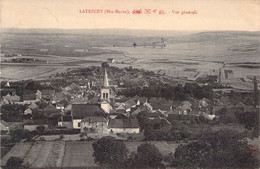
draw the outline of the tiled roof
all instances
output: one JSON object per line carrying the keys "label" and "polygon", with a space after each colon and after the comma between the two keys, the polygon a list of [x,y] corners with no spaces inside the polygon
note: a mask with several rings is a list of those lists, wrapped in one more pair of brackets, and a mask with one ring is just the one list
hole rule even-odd
{"label": "tiled roof", "polygon": [[23,96],[23,100],[35,100],[36,98],[36,96],[34,92],[33,91],[25,90]]}
{"label": "tiled roof", "polygon": [[109,119],[108,128],[120,128],[124,129],[131,128],[139,128],[139,124],[137,119],[111,119],[110,121]]}
{"label": "tiled roof", "polygon": [[33,109],[39,108],[39,106],[35,103],[34,102],[32,103],[28,106],[28,108]]}
{"label": "tiled roof", "polygon": [[87,116],[96,116],[97,114],[97,112],[104,112],[103,108],[102,110],[100,104],[72,104],[72,108],[71,109],[73,118],[76,119],[82,119]]}

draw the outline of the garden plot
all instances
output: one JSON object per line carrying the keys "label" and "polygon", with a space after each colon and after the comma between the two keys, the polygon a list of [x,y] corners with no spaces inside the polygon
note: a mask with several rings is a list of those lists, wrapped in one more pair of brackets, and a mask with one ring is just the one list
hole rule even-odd
{"label": "garden plot", "polygon": [[53,143],[51,149],[51,150],[48,155],[47,159],[44,165],[42,166],[45,168],[56,167],[60,167],[62,166],[62,162],[64,154],[65,146],[65,142],[57,141],[53,142],[51,143]]}
{"label": "garden plot", "polygon": [[28,165],[34,168],[39,168],[43,167],[47,160],[49,154],[51,150],[53,142],[35,142],[33,146],[28,154],[24,160],[23,165]]}

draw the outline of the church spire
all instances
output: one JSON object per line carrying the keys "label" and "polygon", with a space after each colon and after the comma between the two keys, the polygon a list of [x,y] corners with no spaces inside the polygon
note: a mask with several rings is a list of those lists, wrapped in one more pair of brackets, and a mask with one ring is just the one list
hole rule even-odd
{"label": "church spire", "polygon": [[109,87],[108,78],[107,71],[105,67],[104,79],[103,86],[105,87]]}

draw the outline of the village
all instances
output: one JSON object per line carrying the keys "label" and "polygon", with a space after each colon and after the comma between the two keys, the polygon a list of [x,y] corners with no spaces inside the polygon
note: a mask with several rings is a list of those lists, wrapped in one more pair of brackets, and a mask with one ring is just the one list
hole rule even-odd
{"label": "village", "polygon": [[217,82],[217,77],[210,83],[206,83],[197,82],[196,84],[177,81],[167,77],[151,72],[130,67],[122,69],[113,66],[113,59],[109,59],[107,62],[103,62],[101,67],[91,67],[75,69],[71,69],[64,73],[53,75],[49,79],[36,81],[32,80],[19,82],[12,82],[6,81],[1,83],[1,131],[2,147],[6,148],[1,155],[2,161],[1,165],[4,166],[12,154],[8,153],[9,147],[4,145],[7,144],[34,140],[41,141],[92,141],[107,136],[111,136],[121,140],[132,141],[174,141],[174,144],[185,143],[195,140],[202,135],[225,128],[237,131],[250,137],[253,131],[254,123],[251,123],[256,117],[259,110],[259,103],[255,103],[254,97],[254,93],[258,91],[256,78],[254,92],[240,92],[233,90],[229,87],[223,86]]}

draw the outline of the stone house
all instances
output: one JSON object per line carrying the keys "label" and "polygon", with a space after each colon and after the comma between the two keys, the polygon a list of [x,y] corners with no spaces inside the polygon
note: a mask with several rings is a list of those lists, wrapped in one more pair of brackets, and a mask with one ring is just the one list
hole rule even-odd
{"label": "stone house", "polygon": [[100,132],[102,133],[107,132],[108,122],[107,124],[107,119],[101,116],[87,116],[81,121],[80,126],[81,132],[84,132],[86,129],[91,132]]}

